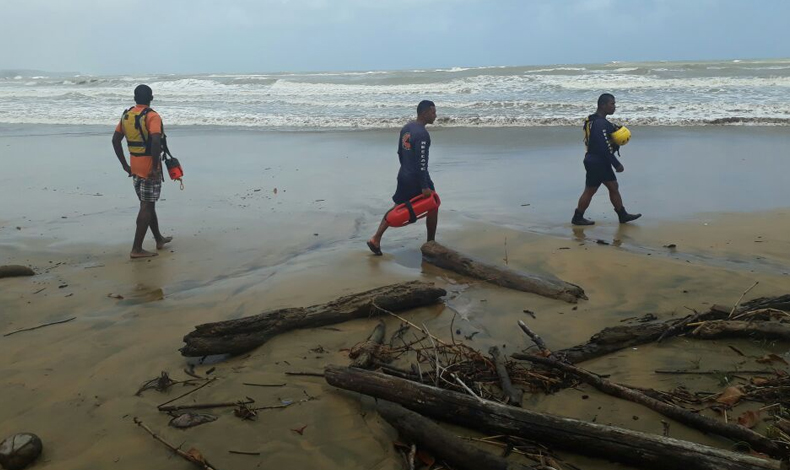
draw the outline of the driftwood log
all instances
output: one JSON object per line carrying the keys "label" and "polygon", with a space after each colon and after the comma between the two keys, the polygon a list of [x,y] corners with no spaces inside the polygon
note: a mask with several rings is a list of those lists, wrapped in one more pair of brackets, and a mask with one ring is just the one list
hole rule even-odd
{"label": "driftwood log", "polygon": [[540,295],[546,297],[563,300],[574,304],[580,299],[588,299],[581,287],[558,279],[554,279],[533,274],[518,272],[505,267],[495,266],[469,258],[458,252],[435,242],[427,242],[421,248],[423,260],[438,267],[504,287]]}
{"label": "driftwood log", "polygon": [[185,346],[180,349],[182,355],[190,357],[220,354],[239,354],[255,349],[275,336],[294,329],[318,327],[381,314],[386,311],[401,311],[437,303],[447,292],[430,283],[413,281],[386,286],[361,293],[348,295],[324,304],[305,307],[277,309],[248,317],[199,325],[191,332],[184,337]]}
{"label": "driftwood log", "polygon": [[501,353],[497,346],[494,346],[489,349],[489,353],[492,357],[498,376],[500,380],[500,384],[506,398],[507,403],[514,406],[520,407],[522,402],[523,394],[521,390],[514,387],[507,371],[506,360]]}
{"label": "driftwood log", "polygon": [[[708,312],[694,314],[682,318],[660,322],[646,323],[635,325],[608,327],[593,336],[586,343],[555,352],[559,356],[563,357],[572,363],[579,363],[630,347],[656,341],[692,331],[687,325],[694,322],[710,322],[716,320],[726,320],[730,315],[732,309],[718,305],[713,305]],[[734,313],[733,318],[738,318],[747,314],[761,310],[772,309],[790,312],[790,294],[780,296],[756,298],[739,306]]]}
{"label": "driftwood log", "polygon": [[762,339],[767,339],[790,340],[790,324],[770,321],[759,321],[755,322],[739,321],[729,321],[720,320],[716,321],[708,321],[697,327],[691,334],[692,336],[704,339],[713,339],[725,337],[756,337]]}
{"label": "driftwood log", "polygon": [[577,453],[652,469],[717,470],[780,470],[781,466],[779,461],[758,458],[680,440],[531,411],[488,401],[451,391],[440,389],[376,372],[333,366],[325,368],[325,376],[328,383],[337,387],[398,403],[420,414],[471,428],[477,431],[518,436]]}
{"label": "driftwood log", "polygon": [[688,316],[678,320],[632,325],[621,325],[605,328],[591,337],[586,343],[562,350],[556,351],[557,355],[563,357],[570,363],[579,363],[630,347],[656,341],[660,338],[664,338],[676,335],[684,331],[683,325],[693,318],[702,321],[726,318],[731,310],[714,305],[709,312],[699,315]]}
{"label": "driftwood log", "polygon": [[35,275],[35,272],[30,268],[26,266],[18,265],[2,265],[0,268],[0,278],[12,277],[31,276]]}
{"label": "driftwood log", "polygon": [[353,348],[350,356],[353,360],[350,366],[367,369],[372,366],[376,358],[376,351],[383,343],[386,332],[386,325],[381,319],[377,325],[368,337],[366,341],[357,347]]}
{"label": "driftwood log", "polygon": [[454,468],[461,470],[528,470],[530,467],[514,463],[488,452],[484,451],[452,434],[430,420],[399,405],[386,401],[378,401],[377,410],[380,415],[404,437],[417,444],[419,448],[429,451],[433,455],[448,463]]}
{"label": "driftwood log", "polygon": [[528,361],[560,370],[570,374],[595,387],[604,393],[642,405],[686,425],[708,433],[713,433],[737,441],[742,441],[749,444],[755,449],[781,459],[787,456],[786,449],[782,449],[774,442],[760,434],[744,426],[733,424],[724,423],[717,420],[656,399],[648,396],[638,390],[611,382],[585,370],[550,358],[513,353],[512,357]]}

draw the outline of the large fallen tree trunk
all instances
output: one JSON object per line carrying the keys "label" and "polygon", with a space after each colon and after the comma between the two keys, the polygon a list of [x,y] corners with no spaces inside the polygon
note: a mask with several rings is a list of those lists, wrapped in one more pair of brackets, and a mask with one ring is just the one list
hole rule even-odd
{"label": "large fallen tree trunk", "polygon": [[184,337],[185,346],[179,350],[185,356],[200,356],[220,354],[239,354],[252,350],[268,341],[273,337],[290,330],[323,326],[360,318],[364,318],[390,311],[401,311],[433,304],[446,294],[445,290],[428,283],[417,281],[412,281],[383,287],[360,293],[348,295],[327,303],[306,307],[278,309],[243,318],[199,325],[191,332]]}
{"label": "large fallen tree trunk", "polygon": [[555,359],[516,353],[512,357],[557,369],[575,376],[607,394],[643,405],[655,411],[686,425],[708,433],[712,433],[737,441],[742,441],[747,443],[757,450],[781,458],[785,452],[774,442],[762,435],[744,426],[721,422],[717,420],[650,397],[638,390],[608,381],[590,372],[569,364],[564,363]]}
{"label": "large fallen tree trunk", "polygon": [[713,339],[725,337],[755,337],[761,339],[769,339],[790,340],[790,325],[785,323],[762,321],[755,322],[739,321],[708,321],[699,326],[692,332],[692,336],[704,339]]}
{"label": "large fallen tree trunk", "polygon": [[[624,326],[607,327],[593,336],[586,343],[562,350],[553,352],[558,356],[566,358],[570,363],[579,363],[623,349],[634,346],[651,342],[685,333],[692,329],[686,325],[702,321],[708,322],[727,319],[730,315],[731,309],[718,305],[714,305],[706,312],[666,321]],[[781,296],[757,298],[743,304],[734,312],[733,318],[738,318],[759,311],[772,309],[786,311],[790,311],[790,294]]]}
{"label": "large fallen tree trunk", "polygon": [[579,299],[587,299],[582,287],[557,279],[553,279],[533,274],[519,272],[503,267],[494,266],[469,258],[458,252],[435,242],[426,242],[421,249],[425,261],[436,266],[504,287],[562,300],[575,304]]}
{"label": "large fallen tree trunk", "polygon": [[471,428],[478,431],[517,436],[540,442],[577,453],[652,469],[717,470],[780,470],[780,462],[748,456],[693,443],[644,433],[531,411],[488,401],[375,372],[329,365],[324,372],[328,383],[334,386],[395,402],[421,414]]}
{"label": "large fallen tree trunk", "polygon": [[428,419],[401,406],[387,401],[378,401],[377,408],[379,414],[404,437],[410,440],[440,459],[448,463],[454,468],[461,470],[528,470],[529,467],[512,462],[488,452],[484,451],[469,443],[462,440]]}

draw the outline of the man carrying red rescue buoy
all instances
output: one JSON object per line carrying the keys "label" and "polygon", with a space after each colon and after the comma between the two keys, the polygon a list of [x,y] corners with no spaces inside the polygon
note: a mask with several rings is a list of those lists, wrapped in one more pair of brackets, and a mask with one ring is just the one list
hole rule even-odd
{"label": "man carrying red rescue buoy", "polygon": [[[157,252],[143,251],[142,244],[149,227],[156,241],[156,249],[162,249],[173,237],[163,237],[159,230],[158,218],[155,209],[155,203],[159,200],[163,178],[161,161],[162,147],[162,118],[149,106],[154,97],[151,88],[146,85],[138,85],[134,91],[135,106],[126,110],[115,130],[112,140],[112,144],[117,157],[126,173],[133,178],[134,187],[140,202],[140,207],[136,222],[136,229],[130,257],[134,259],[157,256]],[[130,166],[123,153],[122,142],[125,136],[130,154]]]}
{"label": "man carrying red rescue buoy", "polygon": [[[434,185],[429,174],[428,168],[429,150],[431,143],[430,136],[425,126],[434,123],[436,116],[435,104],[431,101],[423,100],[417,106],[417,119],[406,124],[400,131],[398,150],[399,161],[401,166],[397,178],[397,189],[392,198],[395,205],[383,218],[375,234],[367,243],[370,250],[377,256],[382,255],[380,246],[382,236],[390,225],[387,221],[387,214],[400,204],[407,203],[414,197],[421,195],[425,198],[433,197]],[[431,241],[435,239],[438,217],[438,208],[428,212],[426,217],[427,241]]]}

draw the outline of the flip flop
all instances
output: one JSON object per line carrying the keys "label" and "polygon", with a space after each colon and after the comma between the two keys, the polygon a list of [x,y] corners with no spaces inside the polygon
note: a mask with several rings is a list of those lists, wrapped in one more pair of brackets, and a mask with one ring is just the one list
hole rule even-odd
{"label": "flip flop", "polygon": [[374,255],[378,256],[382,256],[383,254],[380,248],[373,244],[371,241],[367,241],[367,245],[368,247]]}

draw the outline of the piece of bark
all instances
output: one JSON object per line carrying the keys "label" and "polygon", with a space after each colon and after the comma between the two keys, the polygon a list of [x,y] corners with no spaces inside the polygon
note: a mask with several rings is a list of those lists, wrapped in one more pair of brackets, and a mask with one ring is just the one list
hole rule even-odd
{"label": "piece of bark", "polygon": [[355,354],[351,365],[354,367],[365,368],[370,368],[374,361],[376,348],[380,346],[383,343],[386,332],[386,324],[380,320],[365,342],[357,347],[360,349],[352,352]]}
{"label": "piece of bark", "polygon": [[588,299],[581,287],[561,280],[532,274],[515,271],[506,267],[495,266],[469,258],[458,252],[433,241],[424,244],[421,248],[423,260],[436,266],[507,288],[533,293],[546,297],[563,300],[574,304],[580,299]]}
{"label": "piece of bark", "polygon": [[787,449],[783,449],[766,437],[743,426],[721,422],[717,420],[650,397],[639,391],[622,385],[611,382],[585,370],[569,364],[563,363],[554,359],[522,354],[513,354],[513,358],[525,360],[538,364],[554,368],[570,374],[593,386],[604,393],[642,405],[686,425],[708,433],[716,434],[733,440],[747,442],[755,449],[778,458],[787,456]]}
{"label": "piece of bark", "polygon": [[[563,357],[570,363],[579,363],[626,348],[656,341],[677,324],[685,324],[693,316],[687,316],[678,320],[674,319],[662,322],[648,323],[626,326],[621,325],[605,328],[591,337],[586,343],[555,352],[558,356]],[[698,319],[702,321],[726,318],[729,314],[729,310],[713,307],[709,312],[699,315]],[[663,338],[684,332],[678,329],[672,334],[667,334]]]}
{"label": "piece of bark", "polygon": [[428,419],[399,405],[383,400],[379,400],[376,407],[379,414],[404,437],[416,444],[419,449],[425,450],[459,470],[529,470],[530,467],[509,461],[494,454],[484,451],[473,445],[459,438]]}
{"label": "piece of bark", "polygon": [[720,321],[708,321],[697,327],[691,334],[695,337],[703,339],[713,339],[725,337],[748,337],[760,339],[777,339],[786,341],[790,340],[790,325],[783,323],[768,321],[746,322],[748,321]]}
{"label": "piece of bark", "polygon": [[447,292],[430,283],[412,281],[387,286],[360,293],[348,295],[324,304],[305,307],[279,309],[265,312],[258,315],[231,320],[199,325],[191,332],[184,337],[185,346],[180,349],[182,355],[191,357],[220,354],[230,354],[237,355],[254,349],[276,336],[289,330],[323,326],[385,313],[381,310],[401,311],[437,303]]}
{"label": "piece of bark", "polygon": [[325,371],[326,380],[330,385],[394,402],[420,414],[470,428],[480,432],[510,435],[541,442],[552,447],[567,449],[572,452],[657,470],[675,469],[694,470],[781,470],[780,461],[758,458],[675,439],[541,413],[483,400],[463,394],[401,379],[376,372],[328,365]]}
{"label": "piece of bark", "polygon": [[13,277],[32,276],[36,273],[30,268],[26,266],[18,265],[4,265],[0,267],[0,278]]}
{"label": "piece of bark", "polygon": [[501,386],[507,400],[507,404],[520,407],[524,393],[520,390],[515,388],[512,383],[506,368],[506,362],[499,350],[498,346],[494,346],[489,349],[489,353],[493,359],[497,373],[499,377]]}

